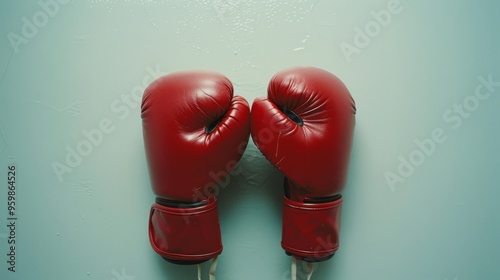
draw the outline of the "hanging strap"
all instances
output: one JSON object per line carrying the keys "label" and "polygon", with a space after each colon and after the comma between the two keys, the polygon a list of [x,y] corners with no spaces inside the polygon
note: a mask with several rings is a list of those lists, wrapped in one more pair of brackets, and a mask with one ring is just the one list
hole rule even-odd
{"label": "hanging strap", "polygon": [[297,280],[297,262],[295,257],[292,257],[291,274],[291,280]]}
{"label": "hanging strap", "polygon": [[[209,280],[216,280],[216,269],[218,261],[218,256],[216,256],[212,261],[211,266],[210,264],[209,276]],[[198,280],[202,280],[201,275],[201,264],[197,264],[197,268],[198,272],[197,277],[198,275]]]}
{"label": "hanging strap", "polygon": [[[297,280],[297,261],[295,257],[292,257],[291,274],[291,280]],[[307,280],[311,280],[312,275],[314,271],[314,264],[310,262],[306,262],[307,272]]]}
{"label": "hanging strap", "polygon": [[216,256],[212,261],[212,263],[210,267],[209,274],[209,279],[212,280],[216,280],[215,276],[216,272],[216,269],[218,261],[218,256]]}
{"label": "hanging strap", "polygon": [[312,275],[314,271],[314,264],[309,262],[307,262],[307,280],[310,280]]}

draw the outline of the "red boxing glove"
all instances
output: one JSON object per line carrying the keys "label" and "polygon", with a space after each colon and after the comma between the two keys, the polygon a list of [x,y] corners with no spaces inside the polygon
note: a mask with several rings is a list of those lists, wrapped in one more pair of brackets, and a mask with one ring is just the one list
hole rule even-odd
{"label": "red boxing glove", "polygon": [[285,188],[282,235],[282,246],[288,254],[308,262],[322,261],[331,258],[339,246],[340,214],[342,199],[340,194],[345,184],[355,120],[355,104],[345,85],[334,75],[321,69],[309,67],[298,67],[281,71],[273,77],[268,86],[268,98],[257,98],[252,105],[251,130],[253,140],[264,156],[285,175],[284,189]]}
{"label": "red boxing glove", "polygon": [[223,251],[218,216],[216,195],[221,173],[227,175],[235,166],[244,152],[249,136],[249,122],[250,114],[248,104],[242,97],[233,96],[233,86],[227,78],[218,73],[202,71],[174,73],[161,77],[153,82],[145,91],[142,102],[142,110],[143,132],[146,154],[153,191],[157,197],[151,209],[149,224],[149,235],[151,244],[154,250],[168,261],[181,264],[197,264],[216,257]]}

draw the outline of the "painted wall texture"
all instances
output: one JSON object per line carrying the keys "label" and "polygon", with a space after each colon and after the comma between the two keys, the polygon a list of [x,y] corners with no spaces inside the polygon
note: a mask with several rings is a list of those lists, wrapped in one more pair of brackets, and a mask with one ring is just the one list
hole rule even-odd
{"label": "painted wall texture", "polygon": [[[500,1],[373,0],[255,1],[63,0],[15,1],[0,1],[0,279],[111,279],[115,280],[196,279],[196,267],[172,265],[162,260],[150,247],[147,232],[148,213],[153,200],[143,146],[140,105],[143,90],[155,77],[178,70],[207,69],[221,72],[232,80],[236,93],[251,102],[257,97],[266,95],[267,84],[274,73],[291,66],[304,65],[320,67],[337,75],[348,87],[357,104],[356,127],[343,208],[341,246],[334,258],[318,265],[312,279],[459,280],[500,278],[499,254],[500,248],[500,123],[497,115],[500,108],[500,38],[498,33]],[[236,171],[221,188],[219,209],[224,250],[219,259],[217,279],[290,279],[290,259],[281,248],[282,175],[264,159],[254,144],[250,143]],[[203,274],[207,276],[209,264],[202,264]]]}

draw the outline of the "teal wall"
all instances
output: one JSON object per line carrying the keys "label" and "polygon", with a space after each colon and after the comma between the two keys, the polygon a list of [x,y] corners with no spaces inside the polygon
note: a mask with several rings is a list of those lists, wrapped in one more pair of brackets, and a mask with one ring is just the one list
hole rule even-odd
{"label": "teal wall", "polygon": [[[250,100],[266,94],[267,83],[274,73],[292,65],[311,65],[331,71],[344,81],[357,103],[357,123],[342,216],[341,248],[333,259],[319,265],[312,279],[458,280],[475,279],[500,279],[499,253],[500,249],[500,123],[497,115],[500,108],[500,5],[499,1],[362,0],[338,1],[177,1],[65,0],[0,1],[0,279],[137,279],[196,279],[196,267],[167,264],[151,249],[147,235],[147,217],[153,199],[144,154],[139,104],[144,86],[154,77],[173,71],[200,68],[222,72],[233,81],[236,93]],[[220,217],[224,246],[218,268],[218,279],[290,279],[290,260],[280,247],[282,175],[266,161],[251,142],[240,164],[242,169],[220,193]],[[8,166],[16,167],[16,273],[9,272],[8,183]],[[203,264],[204,276],[208,274],[208,264]],[[93,143],[86,139],[93,134]]]}

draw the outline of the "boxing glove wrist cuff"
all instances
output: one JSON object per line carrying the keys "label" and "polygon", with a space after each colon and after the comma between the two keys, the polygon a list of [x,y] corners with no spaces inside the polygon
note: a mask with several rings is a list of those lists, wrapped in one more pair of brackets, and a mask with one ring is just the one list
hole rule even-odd
{"label": "boxing glove wrist cuff", "polygon": [[216,198],[210,198],[207,204],[195,207],[188,208],[172,207],[154,203],[150,211],[149,228],[149,236],[151,245],[155,251],[167,260],[178,263],[184,261],[190,262],[195,261],[204,261],[215,257],[222,252],[222,244],[218,217],[217,202]]}
{"label": "boxing glove wrist cuff", "polygon": [[290,200],[285,196],[283,200],[284,207],[283,212],[282,240],[281,244],[283,249],[289,254],[299,257],[309,262],[327,260],[335,253],[339,246],[340,221],[342,198],[333,201],[321,203],[307,203]]}

